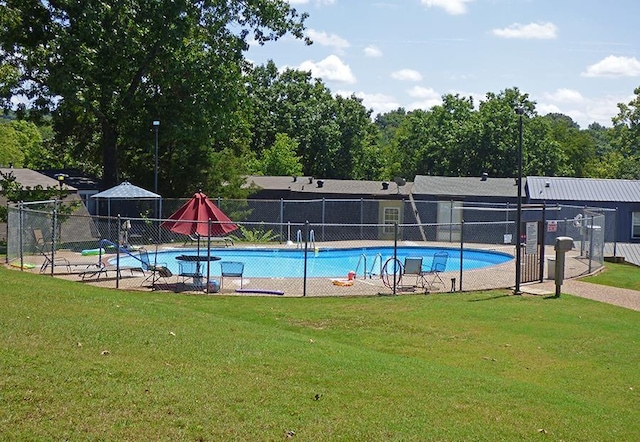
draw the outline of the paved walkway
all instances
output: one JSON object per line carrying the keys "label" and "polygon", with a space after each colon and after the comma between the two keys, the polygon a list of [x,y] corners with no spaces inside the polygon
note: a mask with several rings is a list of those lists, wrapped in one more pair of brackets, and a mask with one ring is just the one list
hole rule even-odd
{"label": "paved walkway", "polygon": [[[640,311],[640,291],[618,288],[602,285],[585,282],[578,279],[569,279],[564,281],[561,287],[561,293],[577,296],[611,304],[638,311]],[[521,286],[521,290],[526,293],[538,295],[555,295],[555,282],[551,280],[544,282]]]}

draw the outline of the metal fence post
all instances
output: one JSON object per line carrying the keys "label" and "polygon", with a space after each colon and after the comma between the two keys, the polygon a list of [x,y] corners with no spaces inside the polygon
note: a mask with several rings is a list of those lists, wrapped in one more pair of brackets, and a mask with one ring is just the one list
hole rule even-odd
{"label": "metal fence post", "polygon": [[460,240],[460,260],[459,281],[459,291],[462,291],[463,277],[463,262],[464,240],[464,219],[462,219],[461,222],[460,227],[461,231]]}
{"label": "metal fence post", "polygon": [[57,237],[56,239],[57,221],[57,203],[54,203],[54,207],[53,212],[51,228],[51,275],[53,278],[55,271],[55,255],[56,243]]}
{"label": "metal fence post", "polygon": [[596,217],[592,216],[590,218],[590,222],[587,223],[587,226],[591,226],[590,227],[588,231],[589,243],[589,254],[588,267],[588,271],[589,275],[592,271],[593,253],[594,248],[593,244],[594,230],[594,222],[595,218]]}
{"label": "metal fence post", "polygon": [[450,202],[450,208],[449,213],[450,211],[449,218],[449,241],[451,244],[452,240],[453,220],[453,209],[454,203],[452,199]]}
{"label": "metal fence post", "polygon": [[617,223],[618,207],[616,206],[614,214],[614,220],[613,224],[614,228],[613,227],[614,233],[613,257],[617,256]]}
{"label": "metal fence post", "polygon": [[117,219],[117,226],[118,238],[116,252],[116,289],[120,288],[119,287],[120,273],[121,273],[120,268],[120,234],[122,227],[120,214],[118,214]]}
{"label": "metal fence post", "polygon": [[322,200],[322,241],[326,240],[325,239],[325,235],[326,211],[326,198],[323,197]]}
{"label": "metal fence post", "polygon": [[397,253],[398,231],[398,224],[396,221],[394,224],[394,265],[393,272],[394,270],[393,287],[393,295],[397,295],[397,270],[398,264]]}
{"label": "metal fence post", "polygon": [[309,227],[309,223],[308,219],[305,223],[304,247],[304,261],[303,284],[303,297],[306,297],[307,289],[307,261],[308,255],[307,251],[308,247]]}
{"label": "metal fence post", "polygon": [[[210,218],[208,219],[207,246],[207,264],[206,285],[205,291],[208,295],[210,293],[209,289],[210,285],[209,279],[210,281],[211,259],[210,261],[211,255],[211,247],[212,225],[212,219]],[[157,257],[157,251],[156,254]]]}
{"label": "metal fence post", "polygon": [[[21,201],[18,206],[19,208],[19,247],[20,261],[21,271],[24,271],[24,243],[23,239],[24,225],[24,216],[23,205]],[[9,250],[7,248],[6,260],[8,264],[9,257]],[[9,223],[7,223],[7,231],[9,227]],[[7,234],[7,239],[9,239],[9,234]],[[6,242],[9,244],[9,241]]]}
{"label": "metal fence post", "polygon": [[360,239],[362,240],[364,237],[364,226],[363,228],[364,222],[364,199],[360,197]]}
{"label": "metal fence post", "polygon": [[[283,225],[284,221],[284,199],[280,197],[280,211],[279,215],[280,219],[280,242],[282,243],[286,243],[289,239],[290,241],[290,235],[289,236],[286,241],[285,239],[284,241]],[[290,231],[289,229],[288,232],[290,234]]]}

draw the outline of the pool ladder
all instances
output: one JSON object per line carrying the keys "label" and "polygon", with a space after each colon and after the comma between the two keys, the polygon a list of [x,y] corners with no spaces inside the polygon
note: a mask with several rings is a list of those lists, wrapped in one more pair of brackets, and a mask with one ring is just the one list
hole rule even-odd
{"label": "pool ladder", "polygon": [[[303,237],[302,230],[298,230],[296,234],[296,248],[299,249],[303,249],[304,247]],[[314,230],[310,230],[309,232],[309,236],[308,243],[312,249],[316,249],[315,237]]]}
{"label": "pool ladder", "polygon": [[[363,275],[365,279],[368,277],[371,279],[374,275],[382,275],[382,255],[379,253],[374,256],[372,264],[369,271],[367,271],[367,257],[365,254],[361,254],[359,258],[358,263],[355,270],[356,276],[362,263],[363,269]],[[376,267],[377,263],[379,268],[377,273],[375,273],[374,270]]]}

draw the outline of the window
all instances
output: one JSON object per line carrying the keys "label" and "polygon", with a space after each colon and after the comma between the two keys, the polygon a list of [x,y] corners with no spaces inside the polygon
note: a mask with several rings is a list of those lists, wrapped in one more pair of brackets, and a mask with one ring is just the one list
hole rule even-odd
{"label": "window", "polygon": [[636,239],[640,239],[640,212],[632,212],[632,238]]}
{"label": "window", "polygon": [[[400,209],[397,207],[384,207],[383,222],[385,225],[383,229],[383,234],[394,234],[394,224],[399,223],[400,219]],[[640,231],[640,224],[639,226],[638,226]]]}

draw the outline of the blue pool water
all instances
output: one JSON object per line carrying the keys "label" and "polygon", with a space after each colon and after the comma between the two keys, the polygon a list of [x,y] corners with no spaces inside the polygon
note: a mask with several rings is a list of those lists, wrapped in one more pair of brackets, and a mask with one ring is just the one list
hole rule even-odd
{"label": "blue pool water", "polygon": [[[307,252],[307,277],[322,277],[343,278],[351,271],[356,271],[359,279],[365,274],[364,257],[366,257],[366,273],[380,274],[380,266],[393,256],[393,247],[358,247],[360,248],[321,249],[316,252],[312,250]],[[211,249],[211,255],[226,261],[239,261],[245,264],[244,277],[281,278],[302,278],[304,274],[304,251],[296,249],[243,248],[227,248],[223,249]],[[444,251],[449,253],[446,271],[458,271],[460,267],[460,249],[428,247],[398,247],[397,256],[401,263],[407,256],[423,258],[423,268],[429,269],[435,252]],[[513,256],[501,252],[464,249],[463,256],[463,270],[479,269],[508,262]],[[166,265],[175,274],[180,273],[176,256],[197,253],[196,249],[182,249],[178,250],[159,251],[157,255],[157,263]],[[127,256],[120,259],[120,266],[135,266],[141,263],[133,257]],[[210,262],[210,276],[220,275],[220,266],[218,262]],[[149,253],[149,259],[153,265],[155,253]],[[200,255],[206,255],[206,250],[200,250]],[[206,272],[206,261],[202,271]]]}

